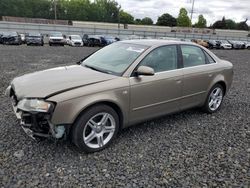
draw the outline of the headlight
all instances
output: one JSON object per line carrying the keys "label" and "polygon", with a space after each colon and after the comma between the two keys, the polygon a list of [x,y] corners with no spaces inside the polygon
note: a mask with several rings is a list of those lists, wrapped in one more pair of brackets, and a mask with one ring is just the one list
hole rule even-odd
{"label": "headlight", "polygon": [[42,112],[48,112],[53,106],[53,104],[42,100],[36,99],[24,99],[22,100],[18,103],[18,104],[17,108],[25,111]]}

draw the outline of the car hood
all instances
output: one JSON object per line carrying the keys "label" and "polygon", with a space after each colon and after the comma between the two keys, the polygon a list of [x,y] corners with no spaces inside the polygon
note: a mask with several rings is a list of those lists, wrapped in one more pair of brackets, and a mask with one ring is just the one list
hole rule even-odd
{"label": "car hood", "polygon": [[47,98],[66,91],[81,87],[88,85],[97,83],[102,82],[116,78],[117,76],[112,75],[103,73],[84,67],[80,65],[71,65],[73,66],[68,66],[55,68],[37,72],[24,75],[16,78],[12,81],[11,86],[15,92],[17,99],[19,100],[23,98]]}

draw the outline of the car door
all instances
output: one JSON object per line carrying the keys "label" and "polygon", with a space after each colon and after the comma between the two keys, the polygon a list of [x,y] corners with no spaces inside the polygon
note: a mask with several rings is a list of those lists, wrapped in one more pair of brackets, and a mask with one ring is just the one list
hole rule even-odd
{"label": "car door", "polygon": [[206,93],[209,85],[213,76],[214,67],[209,65],[212,65],[207,62],[207,60],[206,55],[203,50],[200,47],[192,45],[181,45],[181,49],[183,62],[183,94],[181,102],[181,109],[185,109],[199,105],[202,105],[203,102],[206,97]]}
{"label": "car door", "polygon": [[153,50],[141,61],[137,67],[142,66],[147,66],[153,68],[156,74],[152,76],[130,76],[130,123],[133,123],[152,118],[161,115],[177,111],[179,110],[181,93],[182,87],[182,70],[178,68],[178,63],[179,61],[177,53],[177,45],[170,45],[166,46],[159,47]]}

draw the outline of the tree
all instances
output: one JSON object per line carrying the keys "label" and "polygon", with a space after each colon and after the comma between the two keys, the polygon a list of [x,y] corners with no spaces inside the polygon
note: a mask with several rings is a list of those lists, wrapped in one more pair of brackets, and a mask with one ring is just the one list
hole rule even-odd
{"label": "tree", "polygon": [[222,19],[223,20],[219,20],[214,23],[212,27],[215,29],[226,29],[226,21],[224,16]]}
{"label": "tree", "polygon": [[249,27],[246,22],[247,22],[248,19],[246,19],[246,20],[237,24],[237,29],[241,30],[245,30],[248,31],[249,29]]}
{"label": "tree", "polygon": [[156,25],[164,26],[168,26],[173,27],[177,25],[177,21],[176,18],[175,18],[171,15],[167,13],[164,14],[159,17],[158,18]]}
{"label": "tree", "polygon": [[237,29],[237,25],[236,22],[230,19],[226,19],[225,21],[226,25],[226,29]]}
{"label": "tree", "polygon": [[189,17],[188,18],[188,13],[186,9],[185,8],[181,8],[179,14],[178,18],[177,19],[177,26],[184,27],[190,27],[191,25],[191,21]]}
{"label": "tree", "polygon": [[130,14],[122,10],[120,12],[120,23],[127,24],[133,24],[134,22],[134,17]]}
{"label": "tree", "polygon": [[206,19],[202,16],[204,15],[199,15],[198,20],[198,21],[195,25],[195,27],[200,28],[205,28],[207,23]]}
{"label": "tree", "polygon": [[153,20],[151,18],[147,17],[146,17],[141,20],[141,24],[146,25],[152,25],[153,24]]}
{"label": "tree", "polygon": [[142,24],[142,20],[138,18],[134,20],[134,23],[138,25]]}

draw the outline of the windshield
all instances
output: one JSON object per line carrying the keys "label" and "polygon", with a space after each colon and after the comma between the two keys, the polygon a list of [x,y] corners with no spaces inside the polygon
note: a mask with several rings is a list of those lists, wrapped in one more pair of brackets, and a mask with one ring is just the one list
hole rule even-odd
{"label": "windshield", "polygon": [[142,53],[149,47],[146,46],[133,44],[125,43],[118,42],[110,45],[104,48],[103,48],[92,55],[83,62],[82,65],[99,71],[117,75],[121,75]]}
{"label": "windshield", "polygon": [[49,36],[54,37],[62,37],[62,34],[60,33],[53,33]]}
{"label": "windshield", "polygon": [[81,40],[81,37],[77,35],[73,35],[72,34],[71,39],[77,40]]}
{"label": "windshield", "polygon": [[29,37],[33,37],[40,38],[42,36],[38,33],[31,33],[27,36]]}

